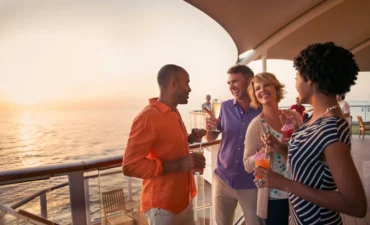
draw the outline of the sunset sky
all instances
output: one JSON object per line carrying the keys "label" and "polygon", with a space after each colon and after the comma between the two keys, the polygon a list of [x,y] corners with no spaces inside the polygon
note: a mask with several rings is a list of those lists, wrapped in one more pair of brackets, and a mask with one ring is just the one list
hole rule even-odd
{"label": "sunset sky", "polygon": [[[158,95],[156,80],[156,73],[163,64],[172,63],[182,66],[190,73],[192,91],[189,107],[197,107],[203,101],[206,94],[210,94],[214,97],[225,100],[231,97],[226,84],[226,71],[237,59],[237,50],[231,38],[221,26],[197,9],[180,0],[163,0],[159,1],[143,0],[87,0],[78,1],[66,0],[45,1],[37,0],[28,1],[12,0],[2,0],[0,6],[0,105],[9,102],[27,106],[38,103],[61,104],[72,101],[92,101],[103,105],[108,102],[114,104],[121,102],[142,105],[147,98]],[[267,69],[276,74],[281,81],[286,84],[289,94],[282,104],[289,105],[294,101],[296,94],[294,86],[294,71],[291,61],[271,60]],[[370,100],[370,91],[367,87],[370,82],[370,72],[360,74],[357,86],[353,87],[347,99],[360,100]],[[257,72],[261,71],[260,62],[253,62],[249,65]]]}

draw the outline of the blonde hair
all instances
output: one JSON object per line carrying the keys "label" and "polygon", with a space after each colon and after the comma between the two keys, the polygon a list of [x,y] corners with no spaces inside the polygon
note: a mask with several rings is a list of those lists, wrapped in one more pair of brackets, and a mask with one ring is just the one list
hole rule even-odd
{"label": "blonde hair", "polygon": [[284,97],[285,91],[284,89],[285,85],[279,82],[273,73],[263,72],[255,75],[251,81],[248,87],[248,93],[251,100],[250,106],[257,109],[258,108],[262,106],[260,102],[258,101],[256,96],[255,94],[254,83],[257,82],[261,82],[266,83],[275,87],[276,91],[276,98],[277,102],[280,102]]}

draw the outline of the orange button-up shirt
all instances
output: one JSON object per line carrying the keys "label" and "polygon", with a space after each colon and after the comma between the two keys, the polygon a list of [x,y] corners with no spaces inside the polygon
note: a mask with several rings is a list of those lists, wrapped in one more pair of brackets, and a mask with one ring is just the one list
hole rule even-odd
{"label": "orange button-up shirt", "polygon": [[176,214],[184,210],[189,204],[191,200],[196,194],[196,189],[193,175],[190,171],[186,172],[181,171],[168,173],[162,175],[162,162],[181,159],[189,154],[188,135],[178,110],[173,111],[166,105],[160,102],[155,99],[149,99],[149,105],[144,108],[136,117],[132,125],[130,134],[123,158],[123,170],[126,175],[135,177],[142,178],[141,211],[144,212],[152,208],[160,208],[171,211]]}

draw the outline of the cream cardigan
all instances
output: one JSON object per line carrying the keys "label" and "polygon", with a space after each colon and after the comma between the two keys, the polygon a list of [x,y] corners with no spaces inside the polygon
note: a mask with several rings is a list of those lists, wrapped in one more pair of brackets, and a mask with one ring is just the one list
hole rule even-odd
{"label": "cream cardigan", "polygon": [[[245,144],[244,155],[243,160],[245,169],[248,173],[252,173],[255,169],[255,161],[254,156],[256,152],[260,151],[261,148],[259,140],[260,140],[259,134],[264,134],[263,127],[259,124],[261,123],[259,115],[250,122],[246,135],[245,140],[244,146]],[[268,206],[269,192],[269,188],[265,187],[265,188],[258,188],[257,207],[257,215],[265,220],[267,218]]]}
{"label": "cream cardigan", "polygon": [[[260,116],[256,116],[251,122],[248,127],[245,139],[244,146],[245,144],[244,155],[243,160],[245,169],[248,173],[252,173],[255,169],[255,163],[254,156],[256,152],[260,151],[261,148],[260,143],[260,139],[259,135],[264,133],[263,127],[261,125]],[[270,190],[266,187],[258,189],[257,206],[257,215],[265,220],[267,218],[268,210],[268,203]],[[297,112],[292,112],[294,113],[299,126],[303,123],[300,116]]]}

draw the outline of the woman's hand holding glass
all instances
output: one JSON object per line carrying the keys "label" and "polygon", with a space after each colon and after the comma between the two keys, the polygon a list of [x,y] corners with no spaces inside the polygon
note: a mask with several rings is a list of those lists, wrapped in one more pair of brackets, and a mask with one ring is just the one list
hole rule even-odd
{"label": "woman's hand holding glass", "polygon": [[[283,176],[275,172],[270,169],[264,168],[263,166],[259,166],[256,162],[256,168],[254,173],[255,177],[254,182],[258,188],[265,188],[263,187],[273,188],[281,190],[285,190],[287,179]],[[272,135],[267,133],[264,133],[261,138],[261,143],[262,149],[257,154],[261,152],[262,153],[268,154],[272,152],[276,152],[282,154],[284,153],[284,148],[286,153],[287,148],[289,139],[280,138],[279,140]]]}
{"label": "woman's hand holding glass", "polygon": [[286,182],[290,180],[281,175],[269,169],[266,169],[262,167],[257,167],[254,173],[255,177],[254,181],[256,184],[258,188],[268,187],[269,188],[274,188],[280,190],[285,190],[286,186]]}
{"label": "woman's hand holding glass", "polygon": [[[255,162],[255,166],[256,168],[261,167],[266,169],[270,169],[270,155],[267,153],[266,152],[265,148],[262,148],[261,150],[254,155]],[[261,176],[255,175],[255,181],[258,188],[262,183],[262,181]]]}

